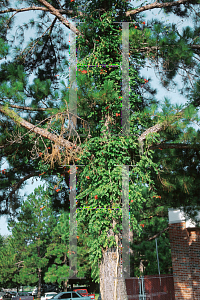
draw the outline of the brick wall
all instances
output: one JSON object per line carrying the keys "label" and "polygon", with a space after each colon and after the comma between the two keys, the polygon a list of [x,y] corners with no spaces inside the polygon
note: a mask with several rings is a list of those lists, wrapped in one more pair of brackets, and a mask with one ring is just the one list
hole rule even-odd
{"label": "brick wall", "polygon": [[194,299],[200,300],[200,233],[199,229],[195,228],[188,228],[189,238],[189,249],[190,265],[191,277],[193,285],[193,289]]}
{"label": "brick wall", "polygon": [[200,300],[200,233],[198,229],[194,227],[192,228],[186,228],[186,222],[181,220],[179,223],[175,223],[169,224],[169,230],[171,249],[172,262],[174,282],[175,294],[175,299],[178,300]]}

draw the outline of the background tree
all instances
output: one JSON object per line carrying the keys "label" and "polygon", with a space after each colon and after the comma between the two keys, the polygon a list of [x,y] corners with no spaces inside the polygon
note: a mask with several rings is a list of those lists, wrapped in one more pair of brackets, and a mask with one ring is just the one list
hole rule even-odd
{"label": "background tree", "polygon": [[56,217],[53,212],[51,206],[51,199],[48,191],[44,191],[43,187],[39,186],[34,192],[35,193],[29,195],[27,199],[23,204],[20,212],[16,220],[9,220],[9,229],[13,231],[11,237],[13,249],[20,259],[17,263],[17,267],[19,268],[19,272],[16,276],[18,282],[20,282],[24,285],[38,284],[38,293],[37,297],[41,297],[41,287],[43,279],[45,267],[48,265],[48,259],[46,256],[46,251],[47,247],[51,241],[51,234],[56,224]]}
{"label": "background tree", "polygon": [[3,238],[2,236],[1,238],[0,259],[1,270],[0,277],[1,288],[6,286],[9,288],[15,287],[19,288],[20,284],[20,283],[17,279],[17,275],[19,274],[18,261],[19,256],[18,253],[16,253],[12,243],[11,236],[10,236]]}
{"label": "background tree", "polygon": [[[67,286],[70,282],[69,277],[69,271],[70,267],[69,260],[69,254],[70,250],[69,245],[69,213],[64,211],[61,215],[52,233],[52,242],[48,245],[47,250],[46,257],[49,258],[49,265],[48,269],[45,273],[44,281],[48,283],[57,283],[61,286],[63,291],[67,291]],[[87,243],[88,238],[83,230],[83,226],[79,226],[77,235],[78,245],[78,253],[77,268],[78,272],[77,277],[85,277],[84,283],[91,283],[91,268],[89,264],[89,249]],[[81,284],[81,280],[78,280],[77,283]]]}

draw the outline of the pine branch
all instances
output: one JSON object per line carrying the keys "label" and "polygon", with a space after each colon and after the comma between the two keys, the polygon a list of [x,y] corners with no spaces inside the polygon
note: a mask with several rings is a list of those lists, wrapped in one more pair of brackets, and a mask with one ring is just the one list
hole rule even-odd
{"label": "pine branch", "polygon": [[34,172],[33,172],[29,174],[24,177],[15,184],[11,186],[12,190],[9,194],[9,198],[11,198],[14,193],[15,195],[16,190],[19,189],[22,184],[28,179],[34,176],[35,175],[37,174]]}
{"label": "pine branch", "polygon": [[[49,27],[44,31],[42,35],[38,38],[37,39],[33,46],[29,49],[28,53],[23,56],[24,59],[31,50],[32,50],[33,53],[33,50],[38,43],[41,38],[45,35],[48,30],[49,32],[49,36],[52,32],[53,28],[55,25],[57,18],[56,16],[53,21]],[[18,57],[19,57],[26,51],[26,47],[20,54]]]}
{"label": "pine branch", "polygon": [[22,110],[35,111],[42,111],[51,110],[51,108],[35,108],[23,106],[15,105],[10,104],[9,106],[13,108],[22,109]]}
{"label": "pine branch", "polygon": [[152,240],[156,238],[161,234],[168,230],[169,229],[169,225],[168,227],[158,233],[151,237],[146,240],[148,241]]}
{"label": "pine branch", "polygon": [[141,149],[143,153],[143,146],[144,140],[145,140],[147,135],[150,133],[154,133],[158,132],[162,130],[164,126],[164,124],[157,124],[149,128],[141,134],[141,135],[138,139],[139,145],[141,148]]}
{"label": "pine branch", "polygon": [[200,149],[200,145],[195,145],[181,144],[177,143],[167,144],[161,144],[163,143],[160,144],[151,146],[149,149],[151,150],[160,149],[160,150],[165,149],[195,149],[199,150]]}
{"label": "pine branch", "polygon": [[[150,46],[152,47],[145,46],[147,47],[143,47],[138,49],[133,49],[136,50],[138,52],[146,52],[157,51],[161,49],[161,47],[157,46]],[[200,45],[187,45],[193,49],[198,50],[200,50]],[[172,45],[170,45],[170,47],[174,46]],[[173,45],[175,46],[177,47],[177,45]]]}
{"label": "pine branch", "polygon": [[59,137],[56,135],[51,133],[45,129],[37,127],[29,122],[28,122],[22,118],[15,112],[7,107],[0,105],[0,112],[12,119],[14,122],[19,124],[23,127],[32,132],[36,133],[36,134],[48,139],[57,144],[67,149],[72,149],[76,152],[80,151],[80,147],[75,147],[73,143],[63,138]]}
{"label": "pine branch", "polygon": [[[38,2],[39,2],[45,6],[51,14],[55,15],[65,26],[71,30],[76,34],[79,36],[83,37],[84,39],[84,35],[73,25],[63,17],[61,13],[60,13],[58,9],[56,9],[49,3],[45,0],[38,0]],[[88,39],[87,41],[86,39],[86,43],[89,43]]]}
{"label": "pine branch", "polygon": [[[144,131],[138,138],[138,142],[139,144],[141,153],[143,153],[143,147],[144,141],[149,133],[156,133],[166,129],[169,125],[164,121],[165,122],[159,123],[158,123]],[[182,117],[184,113],[188,108],[189,107],[186,107],[179,111],[175,114],[171,120],[171,122],[175,121],[181,117]],[[159,146],[156,148],[160,148],[161,146],[161,144],[155,146]],[[151,146],[148,148],[150,149],[150,147],[155,147],[153,146]],[[176,144],[177,146],[178,149],[178,144]],[[167,148],[167,143],[166,146]],[[181,143],[180,145],[182,145]]]}
{"label": "pine branch", "polygon": [[148,4],[139,8],[129,11],[126,12],[126,16],[134,15],[141,12],[148,10],[150,10],[156,8],[160,8],[176,6],[186,3],[190,3],[190,0],[180,0],[173,2],[162,3],[158,3],[157,0],[153,3],[152,4]]}

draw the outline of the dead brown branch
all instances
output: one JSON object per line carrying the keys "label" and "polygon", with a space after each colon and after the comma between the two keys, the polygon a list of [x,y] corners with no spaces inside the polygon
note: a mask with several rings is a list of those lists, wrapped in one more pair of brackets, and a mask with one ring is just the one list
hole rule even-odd
{"label": "dead brown branch", "polygon": [[58,145],[67,149],[74,149],[76,153],[77,152],[80,150],[80,147],[75,147],[73,143],[63,138],[59,137],[55,134],[53,134],[46,130],[47,129],[40,128],[34,125],[20,117],[19,117],[17,113],[16,113],[12,110],[1,105],[0,106],[0,112],[12,119],[16,123],[20,124],[23,127],[30,131],[35,133],[40,136],[41,134],[41,136],[50,140]]}

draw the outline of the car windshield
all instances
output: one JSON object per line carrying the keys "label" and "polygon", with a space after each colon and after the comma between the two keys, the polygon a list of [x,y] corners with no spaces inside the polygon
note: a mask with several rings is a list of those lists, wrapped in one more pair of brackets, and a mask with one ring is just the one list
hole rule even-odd
{"label": "car windshield", "polygon": [[54,293],[47,293],[46,295],[47,297],[52,296],[56,296],[56,294]]}
{"label": "car windshield", "polygon": [[86,290],[77,290],[79,291],[75,291],[80,294],[81,293],[86,293]]}

